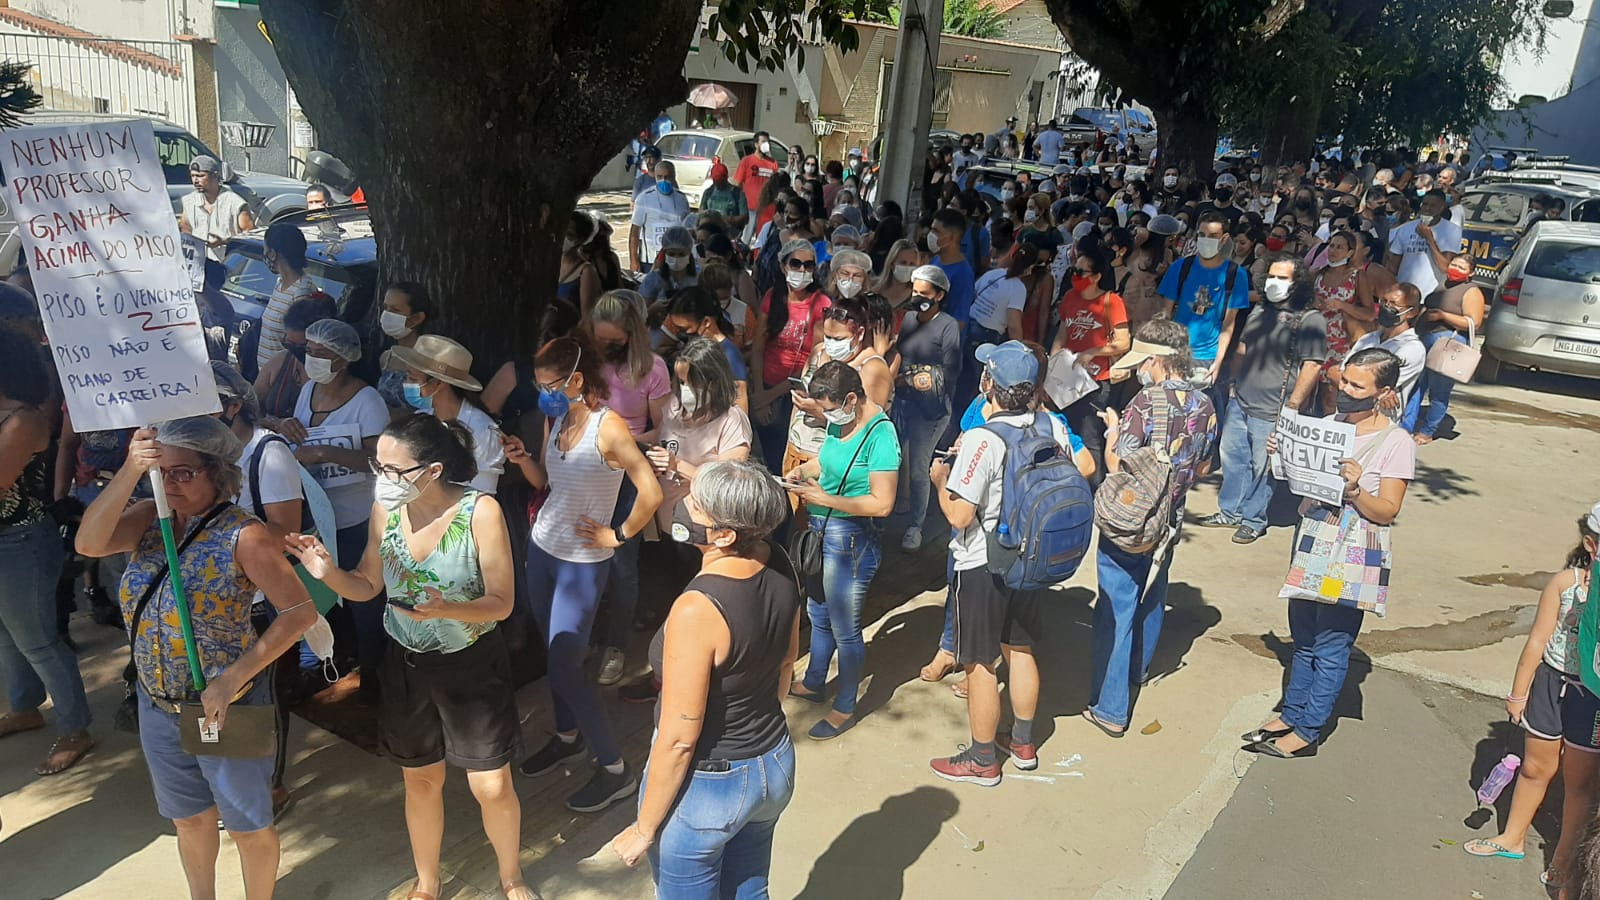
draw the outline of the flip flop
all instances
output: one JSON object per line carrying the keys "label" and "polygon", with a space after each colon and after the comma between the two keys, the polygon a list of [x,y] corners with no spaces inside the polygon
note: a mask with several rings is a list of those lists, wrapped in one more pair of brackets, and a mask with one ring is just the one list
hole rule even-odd
{"label": "flip flop", "polygon": [[968,697],[968,686],[966,678],[952,684],[950,688],[953,694],[958,698],[965,699]]}
{"label": "flip flop", "polygon": [[538,900],[538,895],[529,887],[524,883],[520,883],[506,884],[501,886],[502,892],[507,898],[507,900],[517,900],[511,896],[514,891],[518,891],[525,892],[525,896]]}
{"label": "flip flop", "polygon": [[[1465,842],[1462,846],[1464,851],[1469,855],[1482,858],[1493,858],[1497,857],[1515,860],[1521,860],[1525,858],[1525,854],[1521,852],[1514,852],[1496,842],[1484,839],[1476,839]],[[1489,852],[1479,852],[1473,849],[1475,847],[1480,848]]]}
{"label": "flip flop", "polygon": [[1081,712],[1081,717],[1096,727],[1108,736],[1115,739],[1120,739],[1126,736],[1126,729],[1119,731],[1112,728],[1109,724],[1102,721],[1089,709],[1086,709]]}
{"label": "flip flop", "polygon": [[1539,879],[1542,885],[1550,889],[1561,890],[1562,883],[1558,880],[1559,873],[1553,865],[1542,871]]}

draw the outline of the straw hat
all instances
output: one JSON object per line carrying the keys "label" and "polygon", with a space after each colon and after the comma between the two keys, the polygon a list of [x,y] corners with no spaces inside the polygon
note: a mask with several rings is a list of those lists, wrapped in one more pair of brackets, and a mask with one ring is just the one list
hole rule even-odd
{"label": "straw hat", "polygon": [[482,391],[482,385],[469,374],[473,356],[463,345],[447,337],[431,334],[425,334],[418,337],[413,347],[397,346],[390,349],[390,358],[400,365],[423,372],[443,382],[468,391]]}

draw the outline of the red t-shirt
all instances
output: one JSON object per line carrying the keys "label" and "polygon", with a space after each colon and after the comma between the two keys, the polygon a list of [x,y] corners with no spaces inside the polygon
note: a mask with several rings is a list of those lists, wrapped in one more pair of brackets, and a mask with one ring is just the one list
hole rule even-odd
{"label": "red t-shirt", "polygon": [[[1103,346],[1109,342],[1111,331],[1118,327],[1127,327],[1129,321],[1122,298],[1116,292],[1106,292],[1090,301],[1075,289],[1069,288],[1061,299],[1059,313],[1065,333],[1064,347],[1074,353]],[[1110,376],[1110,358],[1098,357],[1089,364],[1090,372],[1096,380],[1107,380]]]}
{"label": "red t-shirt", "polygon": [[[767,387],[775,386],[791,376],[800,376],[811,355],[816,324],[823,311],[832,305],[830,299],[822,290],[817,290],[800,301],[788,300],[788,318],[783,330],[766,341],[762,376]],[[761,312],[768,315],[775,291],[769,291],[761,302]],[[782,296],[788,299],[787,288],[782,290]]]}
{"label": "red t-shirt", "polygon": [[735,172],[734,179],[744,191],[749,209],[759,209],[761,192],[767,181],[779,171],[780,167],[776,160],[763,159],[757,151],[742,158]]}

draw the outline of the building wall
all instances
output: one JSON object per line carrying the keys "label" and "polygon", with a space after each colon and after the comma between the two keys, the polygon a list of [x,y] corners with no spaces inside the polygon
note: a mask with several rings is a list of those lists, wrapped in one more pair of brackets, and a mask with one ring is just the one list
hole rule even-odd
{"label": "building wall", "polygon": [[4,5],[70,25],[93,33],[126,40],[170,40],[181,33],[204,39],[215,39],[212,0],[8,0]]}
{"label": "building wall", "polygon": [[28,76],[43,98],[43,109],[110,113],[161,118],[192,129],[195,123],[193,68],[189,45],[177,42],[116,43],[73,40],[56,35],[43,34],[0,20],[0,56],[33,64]]}
{"label": "building wall", "polygon": [[[270,43],[260,28],[260,13],[255,7],[242,7],[236,9],[218,8],[216,18],[217,41],[215,57],[219,122],[242,121],[276,125],[267,147],[250,151],[250,170],[290,176],[289,147],[291,136],[287,82]],[[217,148],[237,170],[245,171],[245,152],[223,139]]]}
{"label": "building wall", "polygon": [[1000,39],[1009,42],[1051,48],[1065,48],[1065,42],[1059,29],[1051,19],[1043,0],[1026,0],[1004,13],[1005,32]]}

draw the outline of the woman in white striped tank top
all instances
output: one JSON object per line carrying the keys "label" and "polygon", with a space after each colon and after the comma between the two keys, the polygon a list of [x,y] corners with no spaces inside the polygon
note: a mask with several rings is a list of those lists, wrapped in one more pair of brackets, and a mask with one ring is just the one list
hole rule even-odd
{"label": "woman in white striped tank top", "polygon": [[[566,801],[569,809],[592,813],[635,793],[638,781],[625,766],[598,694],[581,671],[596,612],[605,588],[615,548],[644,529],[662,499],[661,486],[622,418],[605,407],[608,391],[599,355],[583,339],[563,336],[544,345],[533,362],[541,412],[551,418],[539,459],[535,460],[517,438],[506,437],[507,461],[519,465],[531,486],[551,489],[534,522],[528,545],[527,580],[529,602],[548,645],[548,678],[553,696],[556,736],[520,766],[521,773],[535,777],[556,770],[563,763],[593,754],[600,766],[590,781]],[[638,492],[630,516],[617,528],[609,526],[624,474]]]}

